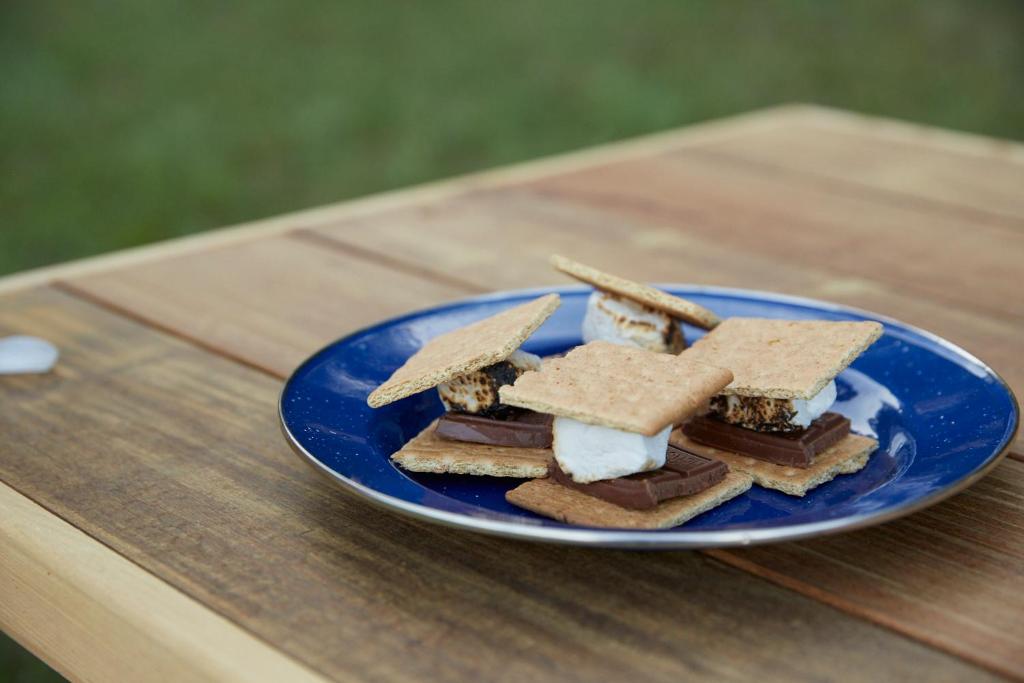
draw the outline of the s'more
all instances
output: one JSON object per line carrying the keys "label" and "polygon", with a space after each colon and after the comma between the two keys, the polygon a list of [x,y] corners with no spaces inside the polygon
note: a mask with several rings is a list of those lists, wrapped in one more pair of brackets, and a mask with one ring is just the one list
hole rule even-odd
{"label": "s'more", "polygon": [[677,354],[687,347],[680,323],[685,322],[703,329],[713,329],[721,320],[711,311],[695,303],[647,285],[610,274],[559,255],[553,255],[550,260],[556,269],[595,288],[588,301],[582,325],[582,336],[584,343],[600,340],[665,353]]}
{"label": "s'more", "polygon": [[751,318],[729,318],[680,356],[730,369],[734,377],[730,384],[711,399],[708,414],[694,418],[671,436],[672,445],[725,461],[732,469],[750,474],[758,485],[799,497],[840,475],[862,470],[879,444],[874,439],[852,433],[849,419],[829,410],[837,398],[836,376],[882,335],[882,326],[876,322],[795,321]]}
{"label": "s'more", "polygon": [[499,390],[502,403],[553,416],[553,457],[550,476],[525,482],[505,495],[510,503],[554,519],[578,525],[617,528],[666,528],[682,523],[746,491],[752,485],[750,476],[732,471],[721,461],[669,446],[669,438],[673,425],[691,416],[732,381],[732,372],[686,358],[598,341],[575,348],[561,358],[548,359],[539,371],[529,371]]}
{"label": "s'more", "polygon": [[367,403],[376,408],[418,393],[436,388],[445,409],[445,414],[390,457],[393,462],[410,471],[520,477],[541,477],[547,475],[552,437],[550,416],[501,404],[498,391],[526,372],[540,369],[542,359],[519,348],[556,309],[560,303],[558,294],[549,294],[435,338],[426,344],[368,396]]}

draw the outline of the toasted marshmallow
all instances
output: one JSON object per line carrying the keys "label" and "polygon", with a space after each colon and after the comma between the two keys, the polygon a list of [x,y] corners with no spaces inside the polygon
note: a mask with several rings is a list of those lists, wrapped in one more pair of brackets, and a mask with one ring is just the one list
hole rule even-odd
{"label": "toasted marshmallow", "polygon": [[837,394],[836,384],[833,379],[821,391],[810,399],[779,399],[730,395],[719,395],[712,398],[710,412],[723,421],[759,431],[795,431],[807,428],[811,423],[826,412],[835,401]]}
{"label": "toasted marshmallow", "polygon": [[540,370],[541,360],[538,356],[517,349],[506,360],[456,378],[437,387],[441,399],[446,409],[455,412],[462,412],[480,414],[494,414],[502,410],[499,400],[499,388],[506,384],[513,384],[518,377],[529,370]]}
{"label": "toasted marshmallow", "polygon": [[576,482],[586,483],[625,476],[639,472],[657,469],[664,466],[671,426],[652,436],[648,436],[607,427],[589,424],[565,417],[555,416],[553,423],[553,446],[554,456],[560,468]]}
{"label": "toasted marshmallow", "polygon": [[583,343],[602,340],[622,345],[638,347],[653,351],[677,354],[685,348],[685,342],[678,322],[669,315],[629,299],[596,289],[588,299],[587,308],[582,327]]}

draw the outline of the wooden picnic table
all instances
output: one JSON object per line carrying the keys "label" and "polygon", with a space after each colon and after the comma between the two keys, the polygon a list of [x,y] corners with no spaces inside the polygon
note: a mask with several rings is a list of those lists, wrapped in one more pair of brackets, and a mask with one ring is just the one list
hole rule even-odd
{"label": "wooden picnic table", "polygon": [[390,514],[330,485],[292,454],[278,430],[276,405],[283,378],[307,355],[341,335],[387,317],[480,292],[565,282],[546,262],[555,251],[639,280],[743,286],[854,304],[919,325],[962,345],[997,369],[1019,393],[1024,385],[1024,146],[810,106],[786,106],[631,141],[0,279],[0,334],[35,334],[61,347],[62,361],[49,376],[0,377],[0,627],[67,676],[79,680],[399,681],[560,680],[965,680],[1024,676],[1024,457],[1019,445],[986,479],[944,503],[885,526],[805,542],[704,552],[627,552],[527,544],[436,527]]}

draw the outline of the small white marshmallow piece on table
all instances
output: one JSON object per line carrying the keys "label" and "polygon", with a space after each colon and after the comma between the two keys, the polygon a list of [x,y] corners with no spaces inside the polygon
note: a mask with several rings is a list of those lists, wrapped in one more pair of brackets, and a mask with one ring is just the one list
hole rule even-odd
{"label": "small white marshmallow piece on table", "polygon": [[33,374],[40,374],[49,372],[55,365],[59,357],[59,352],[56,346],[45,340],[24,334],[0,338],[0,375]]}

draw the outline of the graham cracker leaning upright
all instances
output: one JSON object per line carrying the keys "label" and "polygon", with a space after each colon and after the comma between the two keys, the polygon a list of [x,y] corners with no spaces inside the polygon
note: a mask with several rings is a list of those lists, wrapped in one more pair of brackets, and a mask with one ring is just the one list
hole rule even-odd
{"label": "graham cracker leaning upright", "polygon": [[462,328],[444,334],[430,341],[393,373],[391,377],[368,396],[367,403],[373,407],[379,407],[446,382],[460,375],[475,371],[506,359],[554,312],[560,303],[558,294],[549,294]]}
{"label": "graham cracker leaning upright", "polygon": [[730,318],[682,353],[682,357],[727,368],[734,374],[733,382],[721,393],[782,399],[811,399],[882,334],[882,324],[875,322],[794,321],[756,318]]}
{"label": "graham cracker leaning upright", "polygon": [[720,321],[719,317],[711,311],[695,303],[649,286],[610,274],[559,255],[552,255],[549,260],[556,269],[576,279],[592,285],[597,288],[622,296],[696,326],[706,329],[714,328]]}
{"label": "graham cracker leaning upright", "polygon": [[732,375],[728,370],[668,354],[663,354],[601,341],[595,341],[572,350],[565,357],[546,360],[540,371],[528,372],[519,377],[514,385],[502,386],[499,393],[502,403],[589,423],[647,435],[655,434],[670,424],[689,417],[731,381]]}

